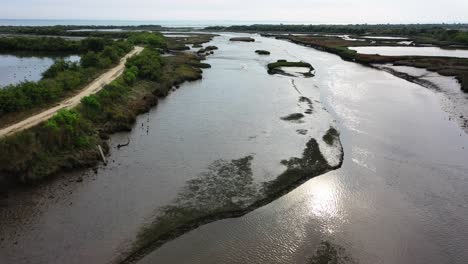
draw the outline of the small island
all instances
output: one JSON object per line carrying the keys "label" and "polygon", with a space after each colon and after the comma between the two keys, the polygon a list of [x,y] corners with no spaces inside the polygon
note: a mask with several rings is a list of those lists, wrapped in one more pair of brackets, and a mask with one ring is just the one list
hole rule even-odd
{"label": "small island", "polygon": [[256,50],[255,53],[257,53],[259,55],[270,55],[271,54],[270,51],[262,50]]}
{"label": "small island", "polygon": [[255,39],[250,37],[232,37],[234,38],[230,38],[230,41],[247,42],[255,42]]}
{"label": "small island", "polygon": [[280,74],[290,76],[294,76],[293,74],[286,72],[283,68],[287,67],[304,68],[308,70],[306,72],[302,72],[298,71],[297,73],[301,74],[306,77],[313,77],[314,75],[313,71],[315,70],[313,66],[309,63],[303,62],[302,61],[298,62],[289,62],[286,60],[279,60],[276,62],[268,64],[268,73],[271,74]]}
{"label": "small island", "polygon": [[196,54],[203,55],[214,54],[213,50],[218,50],[218,47],[214,46],[208,46],[204,48],[202,48],[196,52],[198,53]]}

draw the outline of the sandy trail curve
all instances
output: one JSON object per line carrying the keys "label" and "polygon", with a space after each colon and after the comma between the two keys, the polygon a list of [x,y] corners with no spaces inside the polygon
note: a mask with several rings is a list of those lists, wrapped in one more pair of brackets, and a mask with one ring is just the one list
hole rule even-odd
{"label": "sandy trail curve", "polygon": [[0,130],[0,138],[11,135],[20,131],[27,129],[47,120],[57,113],[59,110],[72,108],[76,106],[80,103],[82,98],[98,92],[106,85],[113,81],[123,73],[127,59],[141,52],[145,48],[136,46],[133,50],[122,58],[118,65],[101,75],[86,86],[77,94],[69,98],[65,99],[53,107],[7,127]]}

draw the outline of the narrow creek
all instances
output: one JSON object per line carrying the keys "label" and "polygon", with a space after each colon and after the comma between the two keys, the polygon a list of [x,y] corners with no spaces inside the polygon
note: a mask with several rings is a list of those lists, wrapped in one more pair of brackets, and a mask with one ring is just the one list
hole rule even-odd
{"label": "narrow creek", "polygon": [[[272,180],[285,170],[282,160],[300,156],[307,142],[314,137],[328,161],[336,163],[336,149],[329,147],[320,139],[332,125],[340,131],[345,157],[343,167],[312,179],[283,197],[240,218],[222,220],[203,226],[167,243],[144,258],[142,263],[306,263],[323,239],[343,247],[357,263],[463,263],[468,257],[468,196],[468,137],[442,108],[440,97],[433,91],[398,78],[388,73],[343,61],[337,56],[283,41],[256,36],[256,43],[234,43],[227,41],[233,34],[224,34],[211,42],[220,48],[207,61],[213,67],[204,71],[203,80],[183,85],[148,114],[140,116],[132,132],[112,136],[112,152],[109,166],[69,174],[39,188],[20,190],[3,199],[0,209],[0,263],[109,263],[134,244],[138,232],[152,221],[160,208],[171,203],[186,186],[187,181],[196,179],[219,160],[230,161],[252,156],[252,180],[258,183]],[[317,71],[314,78],[292,77],[266,74],[266,64],[278,59],[310,62]],[[310,105],[300,101],[301,96],[312,101],[312,113],[299,122],[285,122],[281,117],[310,110]],[[256,49],[270,50],[272,56],[257,56]],[[128,141],[132,142],[128,147],[116,150],[117,144]]]}

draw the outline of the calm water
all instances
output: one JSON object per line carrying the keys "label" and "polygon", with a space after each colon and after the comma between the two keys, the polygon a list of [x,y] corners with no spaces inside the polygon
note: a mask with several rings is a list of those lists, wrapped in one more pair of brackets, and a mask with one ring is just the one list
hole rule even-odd
{"label": "calm water", "polygon": [[[110,158],[111,164],[99,170],[96,176],[91,169],[85,172],[83,184],[74,183],[82,173],[74,173],[36,190],[12,194],[7,201],[8,206],[0,212],[0,224],[6,228],[0,232],[5,241],[0,243],[1,258],[0,263],[100,263],[105,263],[115,257],[133,241],[137,233],[152,217],[159,207],[169,204],[188,181],[203,173],[214,161],[238,159],[249,155],[253,156],[252,168],[254,181],[259,183],[274,179],[286,169],[279,161],[300,155],[311,137],[317,138],[321,149],[335,166],[337,161],[335,153],[320,139],[333,123],[333,119],[320,102],[320,90],[315,87],[313,78],[274,76],[267,74],[266,64],[285,56],[281,46],[273,48],[279,52],[271,56],[259,56],[254,51],[266,45],[260,42],[254,44],[229,42],[229,36],[224,36],[211,43],[220,47],[210,59],[211,69],[204,70],[204,80],[184,85],[148,114],[140,116],[132,133],[116,135],[112,139],[113,152]],[[306,111],[310,107],[299,100],[305,90],[309,90],[307,97],[312,101],[313,115],[306,115],[301,122],[288,122],[280,119],[285,116]],[[131,145],[118,151],[114,146],[125,141],[130,138]],[[46,240],[47,243],[37,244],[37,240]],[[306,131],[306,135],[299,134],[297,130]],[[32,248],[27,253],[23,248]]]}
{"label": "calm water", "polygon": [[[97,175],[90,171],[70,174],[38,189],[11,194],[0,211],[0,255],[0,263],[107,263],[130,245],[139,229],[150,221],[157,208],[170,202],[187,180],[193,178],[214,160],[238,158],[253,152],[255,177],[259,181],[272,178],[284,169],[277,163],[280,159],[299,155],[307,138],[320,136],[331,124],[336,124],[342,133],[345,161],[341,169],[312,179],[284,197],[241,218],[220,221],[204,226],[168,243],[145,258],[141,263],[305,263],[322,239],[342,245],[359,263],[464,263],[468,256],[468,197],[466,193],[468,186],[468,137],[442,108],[440,97],[433,91],[395,77],[385,72],[342,61],[339,57],[283,41],[256,36],[256,43],[230,43],[226,34],[209,43],[221,48],[207,61],[214,67],[205,71],[203,80],[183,86],[149,113],[140,117],[133,133],[112,136],[112,146],[131,139],[131,145],[118,151],[113,148],[110,166],[100,169]],[[310,61],[316,70],[316,78],[294,78],[295,90],[290,77],[266,75],[266,62],[279,59]],[[297,103],[298,92],[313,99],[315,112],[303,123],[290,123],[279,120],[281,116],[302,110]],[[259,57],[254,52],[257,48],[272,51],[271,57]],[[295,129],[309,129],[306,136],[298,135]],[[83,183],[74,183],[83,173]]]}
{"label": "calm water", "polygon": [[317,70],[316,83],[327,108],[337,119],[341,129],[345,153],[345,162],[343,168],[311,180],[286,196],[241,218],[224,220],[201,227],[167,244],[147,257],[142,263],[303,263],[314,253],[320,240],[328,240],[343,246],[360,263],[465,263],[468,256],[468,197],[466,193],[468,186],[468,137],[454,121],[449,121],[448,114],[442,110],[441,98],[433,91],[405,81],[383,72],[341,61],[338,57],[289,43],[260,38],[266,47],[278,46],[284,57],[290,54],[312,63]]}
{"label": "calm water", "polygon": [[425,69],[406,66],[397,66],[389,64],[381,64],[373,66],[385,69],[389,69],[414,76],[427,83],[425,85],[438,93],[441,98],[442,108],[451,115],[451,119],[457,120],[462,128],[468,133],[468,106],[467,102],[468,98],[468,93],[462,92],[460,84],[455,77],[449,76],[443,76],[435,72],[432,72]]}
{"label": "calm water", "polygon": [[[56,59],[61,57],[42,57],[27,55],[29,56],[20,56],[16,55],[0,54],[0,88],[12,84],[17,84],[21,82],[28,81],[37,81],[41,79],[44,72],[53,64]],[[79,62],[80,57],[75,55],[73,56],[62,57],[64,60],[75,62]]]}
{"label": "calm water", "polygon": [[468,50],[452,49],[443,49],[436,47],[411,47],[379,46],[366,46],[364,47],[349,47],[349,49],[354,50],[362,54],[375,54],[387,56],[425,56],[448,57],[453,57],[468,58]]}

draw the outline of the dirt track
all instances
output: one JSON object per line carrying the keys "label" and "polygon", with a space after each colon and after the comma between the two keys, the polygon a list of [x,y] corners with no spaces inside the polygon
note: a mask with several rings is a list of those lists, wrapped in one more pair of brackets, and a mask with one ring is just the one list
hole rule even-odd
{"label": "dirt track", "polygon": [[136,46],[132,51],[122,58],[119,64],[100,76],[85,87],[77,94],[69,98],[65,99],[55,106],[44,111],[0,130],[0,137],[8,136],[20,131],[27,129],[49,119],[61,109],[69,109],[78,105],[82,98],[95,93],[102,89],[107,84],[114,80],[121,75],[125,68],[125,63],[128,58],[141,52],[144,48]]}

